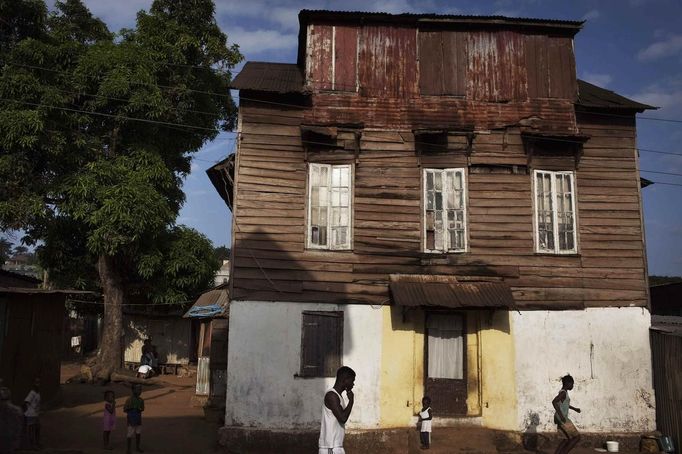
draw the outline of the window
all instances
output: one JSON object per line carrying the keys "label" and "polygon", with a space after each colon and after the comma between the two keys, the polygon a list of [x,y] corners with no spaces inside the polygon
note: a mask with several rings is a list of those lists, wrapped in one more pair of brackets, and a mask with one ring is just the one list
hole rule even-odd
{"label": "window", "polygon": [[570,171],[558,172],[536,170],[534,174],[535,178],[535,212],[537,247],[537,252],[555,253],[556,254],[577,252],[575,209],[575,196],[574,173]]}
{"label": "window", "polygon": [[466,219],[466,186],[464,169],[424,169],[424,251],[429,252],[465,252],[467,244]]}
{"label": "window", "polygon": [[332,311],[316,312],[306,312],[302,316],[302,332],[300,377],[334,377],[341,364],[343,341],[343,312]]}
{"label": "window", "polygon": [[310,164],[309,171],[308,216],[307,243],[309,248],[322,249],[350,249],[351,223],[351,165]]}

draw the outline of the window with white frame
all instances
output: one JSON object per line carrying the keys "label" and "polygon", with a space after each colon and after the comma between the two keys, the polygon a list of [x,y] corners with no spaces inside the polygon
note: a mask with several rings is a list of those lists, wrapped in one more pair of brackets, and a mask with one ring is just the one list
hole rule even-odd
{"label": "window with white frame", "polygon": [[307,244],[309,248],[320,249],[350,249],[351,227],[351,165],[341,165],[315,164],[311,163],[309,167],[308,184],[308,207]]}
{"label": "window with white frame", "polygon": [[575,194],[574,171],[554,171],[534,170],[536,238],[536,248],[537,252],[553,253],[557,254],[577,252],[576,222],[575,215]]}
{"label": "window with white frame", "polygon": [[424,169],[424,251],[429,252],[465,252],[467,245],[466,214],[466,180],[464,168],[452,168],[450,169]]}

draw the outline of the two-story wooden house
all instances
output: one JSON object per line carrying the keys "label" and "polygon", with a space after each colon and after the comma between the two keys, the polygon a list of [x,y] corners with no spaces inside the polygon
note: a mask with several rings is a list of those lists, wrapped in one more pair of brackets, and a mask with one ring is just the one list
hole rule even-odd
{"label": "two-story wooden house", "polygon": [[318,429],[323,396],[340,364],[356,370],[356,403],[347,427],[361,430],[412,427],[423,396],[430,395],[437,425],[468,424],[507,430],[554,430],[551,401],[561,386],[559,378],[569,372],[576,378],[575,404],[590,407],[574,420],[586,432],[648,431],[654,427],[646,266],[636,143],[636,113],[651,108],[576,79],[573,39],[583,22],[495,17],[301,11],[297,64],[248,62],[232,84],[241,91],[237,153],[208,171],[210,177],[233,211],[233,228],[226,427],[273,430]]}

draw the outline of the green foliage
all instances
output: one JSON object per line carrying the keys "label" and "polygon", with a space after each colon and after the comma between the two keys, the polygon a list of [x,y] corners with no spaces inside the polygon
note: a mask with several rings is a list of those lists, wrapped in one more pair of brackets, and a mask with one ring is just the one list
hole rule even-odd
{"label": "green foliage", "polygon": [[237,47],[226,47],[227,38],[216,24],[212,0],[155,0],[149,12],[139,12],[136,28],[112,34],[102,21],[92,16],[80,0],[56,1],[54,13],[48,13],[42,0],[0,0],[0,17],[9,17],[11,33],[0,41],[3,50],[0,65],[0,229],[24,229],[28,244],[40,244],[38,254],[54,282],[84,288],[96,287],[96,258],[102,254],[116,258],[127,292],[145,292],[154,302],[185,298],[199,285],[208,285],[208,269],[218,269],[210,242],[193,230],[174,225],[185,198],[180,186],[190,169],[191,155],[223,130],[229,130],[235,125],[236,108],[229,95],[230,69],[242,59]]}
{"label": "green foliage", "polygon": [[217,261],[221,263],[222,263],[223,260],[229,260],[231,255],[231,249],[223,245],[221,246],[215,247],[214,252],[214,256]]}
{"label": "green foliage", "polygon": [[0,238],[0,266],[11,256],[12,252],[12,243],[8,240],[4,238]]}
{"label": "green foliage", "polygon": [[649,277],[649,285],[651,286],[665,284],[682,282],[682,276],[659,276],[653,275]]}

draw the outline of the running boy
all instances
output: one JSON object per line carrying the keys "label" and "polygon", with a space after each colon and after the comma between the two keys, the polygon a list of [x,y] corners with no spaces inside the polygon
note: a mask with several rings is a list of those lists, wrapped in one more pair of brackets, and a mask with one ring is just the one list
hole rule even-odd
{"label": "running boy", "polygon": [[430,439],[432,428],[432,418],[431,401],[430,397],[426,396],[422,400],[422,409],[419,414],[420,430],[420,435],[421,449],[430,449]]}
{"label": "running boy", "polygon": [[554,454],[567,454],[576,446],[580,439],[580,434],[575,426],[568,416],[569,410],[573,410],[580,414],[580,409],[570,405],[570,398],[568,392],[573,389],[574,383],[574,379],[569,374],[561,378],[562,382],[562,388],[556,397],[553,399],[552,404],[555,409],[554,421],[557,425],[559,430],[566,438],[558,446]]}
{"label": "running boy", "polygon": [[124,411],[127,415],[127,454],[131,454],[131,447],[133,435],[135,435],[137,452],[145,452],[140,448],[141,440],[142,413],[144,410],[144,400],[140,397],[141,393],[141,385],[133,385],[132,390],[132,396],[126,400],[124,407]]}

